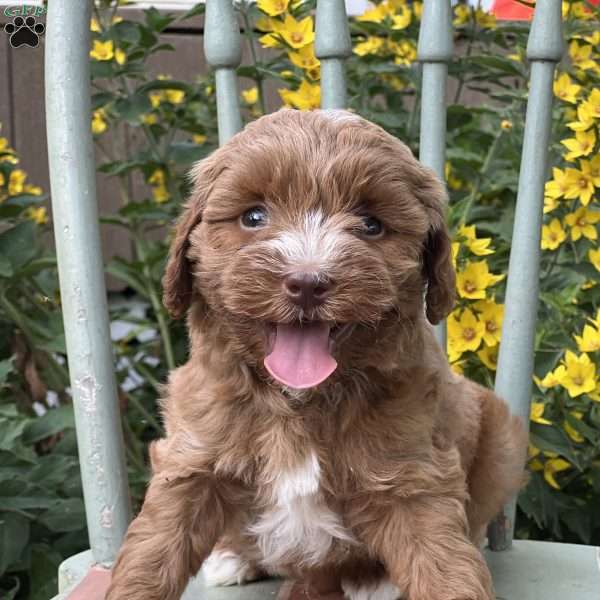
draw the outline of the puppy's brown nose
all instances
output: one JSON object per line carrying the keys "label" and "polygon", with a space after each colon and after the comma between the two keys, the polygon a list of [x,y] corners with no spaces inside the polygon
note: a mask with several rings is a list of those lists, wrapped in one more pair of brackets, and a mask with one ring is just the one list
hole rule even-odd
{"label": "puppy's brown nose", "polygon": [[295,304],[305,309],[313,308],[323,303],[327,297],[332,287],[332,282],[321,277],[316,273],[299,272],[288,275],[284,280],[284,289],[289,299]]}

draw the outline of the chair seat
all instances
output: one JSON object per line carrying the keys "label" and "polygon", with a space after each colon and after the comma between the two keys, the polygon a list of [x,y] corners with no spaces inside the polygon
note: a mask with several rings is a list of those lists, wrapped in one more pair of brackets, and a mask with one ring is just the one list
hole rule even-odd
{"label": "chair seat", "polygon": [[[600,600],[600,548],[588,546],[528,541],[515,541],[510,551],[498,552],[485,551],[485,556],[493,575],[497,600]],[[271,580],[244,585],[220,588],[205,588],[199,577],[191,581],[181,600],[289,600],[291,585],[280,580]],[[91,553],[87,551],[63,561],[59,571],[59,595],[53,600],[66,600],[70,592],[85,575],[92,563]]]}

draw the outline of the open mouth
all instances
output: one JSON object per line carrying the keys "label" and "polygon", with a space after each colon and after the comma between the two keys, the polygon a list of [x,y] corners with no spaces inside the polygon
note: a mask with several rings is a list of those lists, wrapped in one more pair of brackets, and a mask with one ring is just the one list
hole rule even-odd
{"label": "open mouth", "polygon": [[336,345],[351,331],[352,325],[348,324],[340,325],[322,321],[310,321],[308,322],[281,323],[269,325],[268,332],[268,353],[264,361],[267,371],[279,382],[293,389],[305,389],[317,386],[328,378],[337,369],[337,363],[332,354]]}

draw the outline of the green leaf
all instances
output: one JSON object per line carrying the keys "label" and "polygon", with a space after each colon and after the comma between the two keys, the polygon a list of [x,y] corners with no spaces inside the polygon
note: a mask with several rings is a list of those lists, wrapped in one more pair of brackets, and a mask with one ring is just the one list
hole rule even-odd
{"label": "green leaf", "polygon": [[175,164],[186,165],[190,165],[196,161],[206,157],[210,150],[208,146],[204,145],[200,146],[196,144],[187,142],[180,142],[171,144],[168,151],[168,156]]}
{"label": "green leaf", "polygon": [[23,433],[23,442],[29,445],[70,428],[74,428],[74,420],[73,407],[69,405],[65,405],[54,409],[50,409],[42,416],[32,420],[25,429]]}
{"label": "green leaf", "polygon": [[145,15],[146,19],[146,23],[149,25],[151,29],[158,33],[165,29],[165,28],[175,20],[175,17],[171,14],[166,14],[162,13],[155,8],[152,7],[143,11]]}
{"label": "green leaf", "polygon": [[11,565],[18,562],[21,558],[22,553],[29,541],[29,521],[20,515],[6,512],[0,512],[0,576],[7,572]]}
{"label": "green leaf", "polygon": [[121,118],[134,125],[139,123],[141,119],[141,116],[149,112],[152,108],[151,102],[146,94],[136,93],[129,97],[116,101],[114,105],[114,109]]}
{"label": "green leaf", "polygon": [[0,234],[0,256],[3,256],[10,264],[13,274],[17,274],[20,268],[28,262],[33,259],[37,252],[37,246],[35,242],[36,226],[32,221],[25,221],[7,230]]}
{"label": "green leaf", "polygon": [[122,259],[117,257],[110,262],[106,267],[106,272],[123,281],[140,294],[144,298],[148,298],[148,292],[145,283],[138,270]]}
{"label": "green leaf", "polygon": [[530,440],[533,445],[543,451],[553,452],[559,454],[565,458],[579,469],[581,469],[581,465],[570,440],[563,430],[550,426],[546,426],[535,423],[531,423],[531,427]]}
{"label": "green leaf", "polygon": [[62,499],[58,502],[39,519],[49,529],[54,532],[63,532],[78,531],[85,527],[85,511],[83,501],[78,498],[71,498],[67,499]]}
{"label": "green leaf", "polygon": [[13,363],[14,357],[0,361],[0,387],[5,382],[7,378],[9,373],[13,372]]}
{"label": "green leaf", "polygon": [[[12,266],[9,260],[4,256],[0,254],[0,277],[10,277],[13,275],[13,271]],[[0,219],[2,216],[0,213]]]}

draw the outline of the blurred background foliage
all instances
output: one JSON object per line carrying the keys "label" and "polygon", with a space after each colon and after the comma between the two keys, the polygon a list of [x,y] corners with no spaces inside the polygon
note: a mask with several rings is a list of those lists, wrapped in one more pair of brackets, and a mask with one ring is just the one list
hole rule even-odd
{"label": "blurred background foliage", "polygon": [[[177,17],[149,8],[140,20],[127,20],[117,11],[122,2],[102,0],[94,10],[91,51],[93,115],[91,125],[102,172],[117,180],[122,204],[117,212],[102,215],[102,221],[123,228],[132,242],[133,258],[115,257],[105,271],[123,282],[126,292],[110,301],[112,332],[132,494],[138,508],[148,479],[146,444],[163,433],[156,403],[168,370],[185,361],[187,342],[182,324],[171,321],[161,305],[161,278],[169,240],[165,232],[178,213],[188,185],[185,175],[191,164],[217,147],[214,83],[210,75],[190,81],[176,81],[167,74],[154,77],[146,64],[152,55],[174,50],[160,38],[165,29],[202,13],[203,5]],[[531,419],[530,481],[519,497],[518,537],[600,544],[600,387],[597,374],[600,345],[598,221],[600,90],[600,12],[582,1],[567,1],[562,3],[567,50],[556,77],[552,144],[545,203],[540,305]],[[49,240],[48,198],[19,167],[18,153],[0,136],[0,598],[45,600],[55,594],[57,565],[64,557],[86,548],[87,542],[55,258]],[[446,179],[448,183],[459,301],[448,322],[448,353],[454,369],[492,387],[502,326],[503,304],[528,89],[528,68],[525,56],[528,23],[497,23],[493,15],[460,3],[453,9],[457,54],[450,66]],[[422,3],[408,0],[383,0],[350,21],[354,51],[347,64],[350,108],[402,139],[418,154],[420,72],[415,53]],[[280,104],[305,111],[320,106],[319,63],[314,54],[314,1],[260,0],[255,5],[242,0],[237,6],[251,60],[238,69],[246,84],[239,97],[248,121],[265,113],[269,90],[280,98]],[[132,175],[146,182],[145,192],[132,193],[128,180]],[[131,128],[138,134],[135,146],[123,142]]]}

